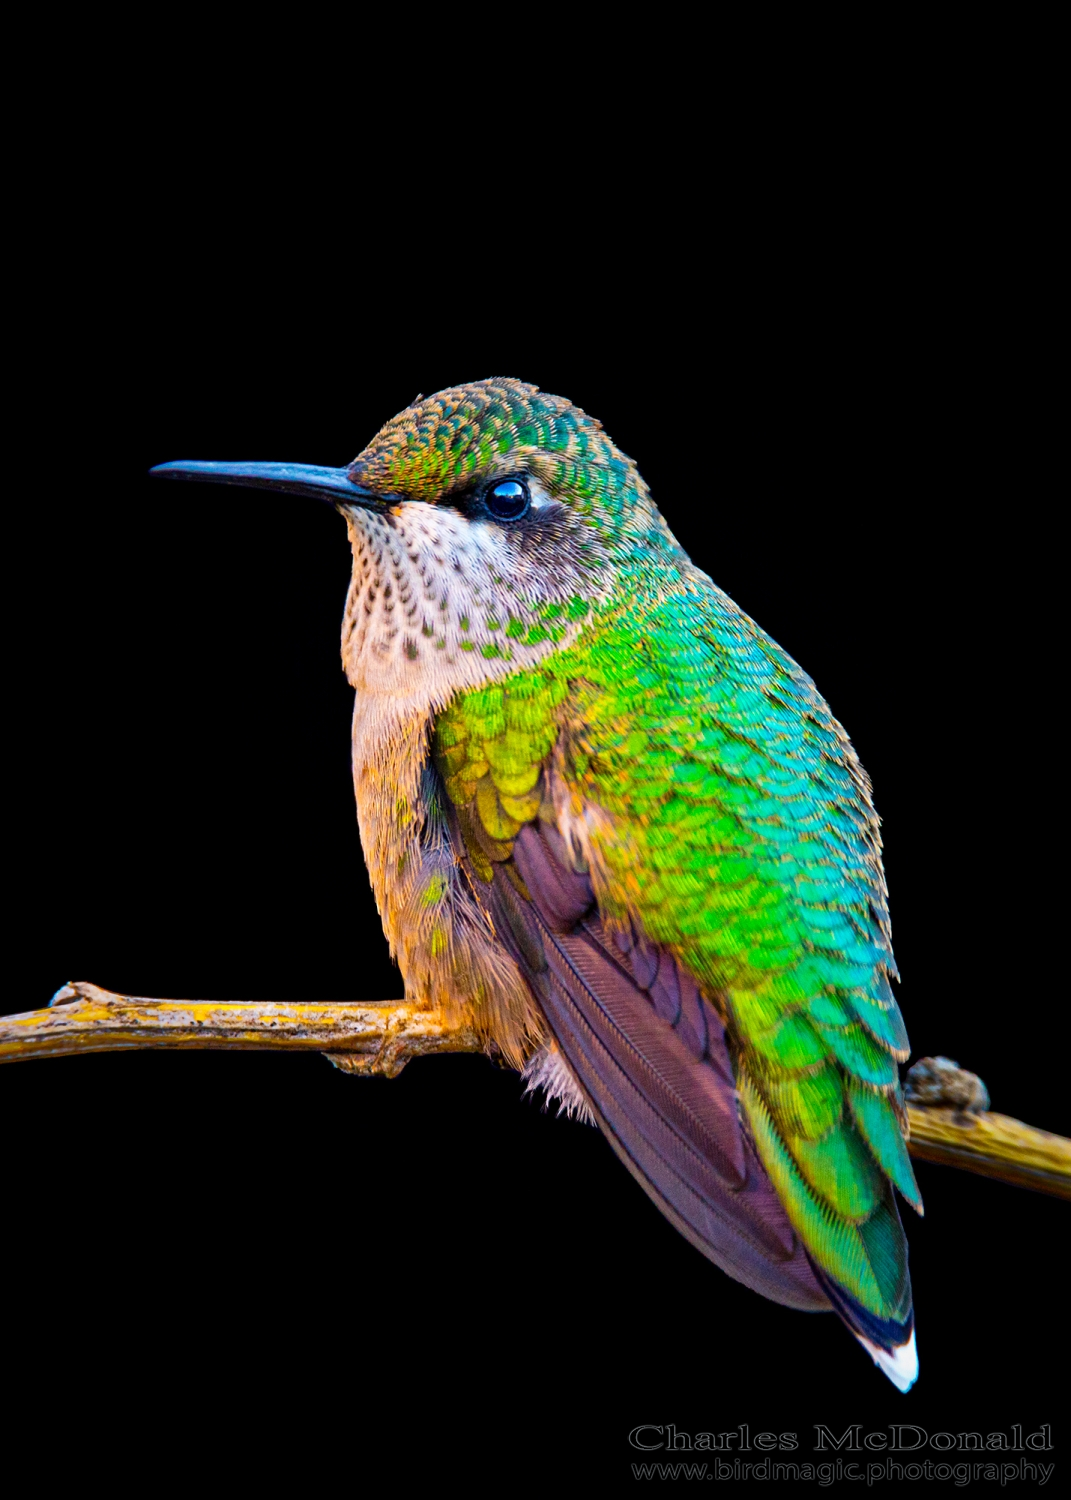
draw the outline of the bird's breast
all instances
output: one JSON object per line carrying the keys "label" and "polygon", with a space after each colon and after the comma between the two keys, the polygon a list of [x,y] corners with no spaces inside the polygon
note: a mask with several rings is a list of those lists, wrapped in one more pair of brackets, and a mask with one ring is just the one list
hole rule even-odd
{"label": "bird's breast", "polygon": [[359,829],[368,871],[387,941],[404,979],[406,998],[424,1008],[442,1010],[449,1025],[468,1025],[518,1067],[545,1041],[545,1026],[531,991],[496,933],[444,813],[445,797],[428,755],[434,713],[426,706],[405,705],[384,694],[357,695],[354,718],[353,767]]}

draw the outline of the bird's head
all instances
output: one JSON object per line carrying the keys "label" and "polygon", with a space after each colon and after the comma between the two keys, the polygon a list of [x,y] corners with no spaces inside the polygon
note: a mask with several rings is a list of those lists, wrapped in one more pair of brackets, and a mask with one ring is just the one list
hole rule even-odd
{"label": "bird's head", "polygon": [[633,462],[614,445],[599,423],[569,402],[514,379],[494,379],[449,389],[418,401],[388,422],[346,470],[302,465],[181,462],[159,466],[158,474],[310,494],[333,503],[347,517],[355,563],[343,630],[343,659],[352,683],[364,691],[443,701],[455,690],[507,674],[573,638],[598,606],[636,575],[671,564],[680,555]]}

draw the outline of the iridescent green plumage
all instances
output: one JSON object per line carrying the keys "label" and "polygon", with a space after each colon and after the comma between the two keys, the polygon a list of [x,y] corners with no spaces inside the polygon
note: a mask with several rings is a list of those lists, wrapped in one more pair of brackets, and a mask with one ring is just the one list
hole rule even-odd
{"label": "iridescent green plumage", "polygon": [[756,1142],[797,1230],[815,1257],[879,1317],[896,1312],[904,1291],[898,1227],[888,1227],[886,1172],[913,1203],[920,1201],[901,1135],[902,1109],[895,1062],[905,1057],[903,1032],[886,977],[891,962],[875,820],[864,779],[845,737],[807,677],[716,588],[683,584],[669,597],[638,569],[627,595],[599,608],[578,641],[533,670],[457,698],[436,723],[436,753],[478,869],[489,879],[491,861],[506,860],[521,822],[539,815],[539,777],[553,749],[576,803],[603,809],[614,832],[596,841],[608,877],[600,895],[608,916],[637,915],[650,938],[669,947],[726,1015],[737,1049],[741,1095]]}

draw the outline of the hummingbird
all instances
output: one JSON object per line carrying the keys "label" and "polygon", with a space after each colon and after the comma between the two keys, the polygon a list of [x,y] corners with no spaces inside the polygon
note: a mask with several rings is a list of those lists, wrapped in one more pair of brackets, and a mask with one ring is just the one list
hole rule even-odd
{"label": "hummingbird", "polygon": [[846,735],[808,675],[691,560],[670,531],[636,465],[582,409],[514,378],[494,378],[423,396],[387,423],[348,468],[253,462],[171,462],[152,473],[308,495],[332,503],[346,521],[354,565],[342,623],[342,665],[354,689],[353,772],[361,841],[380,916],[409,1001],[474,1029],[488,1050],[571,1116],[594,1124],[667,1219],[724,1273],[775,1302],[806,1311],[833,1310],[898,1389],[908,1391],[918,1373],[907,1249],[895,1193],[923,1211],[905,1141],[908,1118],[897,1070],[910,1048],[890,982],[895,972],[879,831],[869,781]]}

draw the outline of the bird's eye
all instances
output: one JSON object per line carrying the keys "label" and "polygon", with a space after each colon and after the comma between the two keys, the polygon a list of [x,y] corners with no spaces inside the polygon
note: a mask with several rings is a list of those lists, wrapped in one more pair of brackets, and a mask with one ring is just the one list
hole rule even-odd
{"label": "bird's eye", "polygon": [[509,479],[498,482],[490,487],[485,497],[485,502],[491,514],[500,520],[514,520],[523,515],[528,508],[530,501],[527,483],[522,479]]}

